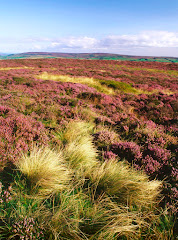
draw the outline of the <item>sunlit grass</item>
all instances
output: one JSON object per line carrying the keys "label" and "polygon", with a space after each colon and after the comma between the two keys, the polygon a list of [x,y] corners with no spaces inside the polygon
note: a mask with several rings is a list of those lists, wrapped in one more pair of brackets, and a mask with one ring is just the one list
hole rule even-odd
{"label": "sunlit grass", "polygon": [[10,67],[0,68],[0,71],[5,71],[12,70],[25,69],[34,69],[34,67],[29,67],[26,66],[22,67]]}
{"label": "sunlit grass", "polygon": [[22,155],[18,162],[17,163],[17,168],[27,177],[32,189],[36,189],[39,188],[41,193],[44,194],[49,194],[54,193],[60,190],[63,190],[70,179],[70,175],[68,170],[64,165],[64,161],[61,153],[53,151],[46,147],[40,148],[34,147],[30,154],[31,155]]}
{"label": "sunlit grass", "polygon": [[[79,121],[71,121],[56,134],[60,142],[55,151],[47,147],[40,147],[34,146],[31,152],[21,156],[16,164],[17,167],[12,197],[10,204],[2,214],[0,210],[0,218],[7,223],[0,230],[0,238],[4,234],[6,240],[15,236],[13,228],[18,237],[30,234],[27,225],[30,218],[33,218],[33,224],[31,232],[35,235],[36,239],[44,239],[59,240],[63,239],[84,240],[95,240],[140,239],[152,239],[151,236],[159,235],[158,228],[151,229],[153,223],[157,224],[159,216],[157,205],[160,189],[162,183],[156,180],[150,181],[145,173],[133,169],[127,163],[113,159],[105,161],[99,156],[93,143],[91,134],[93,131],[94,125]],[[45,236],[45,238],[36,237],[42,232]],[[159,240],[166,240],[165,236]],[[150,229],[153,233],[148,233]]]}
{"label": "sunlit grass", "polygon": [[64,145],[63,149],[63,153],[70,167],[76,171],[82,172],[87,172],[87,175],[96,186],[104,191],[110,195],[118,198],[118,201],[126,204],[130,203],[139,206],[149,206],[154,203],[159,192],[161,185],[161,181],[149,181],[145,173],[136,170],[130,167],[126,163],[120,162],[116,160],[107,161],[103,163],[98,161],[97,158],[98,155],[94,146],[89,132],[91,132],[93,127],[92,124],[87,124],[84,122],[73,121],[68,123],[66,129],[57,135]]}
{"label": "sunlit grass", "polygon": [[140,207],[147,207],[154,203],[155,201],[161,186],[161,181],[148,181],[148,177],[144,173],[137,171],[129,166],[123,162],[119,162],[116,160],[111,160],[105,162],[99,166],[97,170],[92,172],[92,177],[94,180],[94,182],[98,182],[98,187],[105,190],[108,194],[116,197],[118,202],[128,204],[128,206],[133,205]]}
{"label": "sunlit grass", "polygon": [[96,89],[99,92],[107,94],[114,94],[114,93],[113,89],[102,85],[100,82],[92,78],[82,77],[70,77],[66,75],[54,75],[46,73],[43,73],[37,76],[37,77],[44,80],[48,80],[64,82],[78,83],[83,84]]}
{"label": "sunlit grass", "polygon": [[77,171],[81,172],[82,171],[87,173],[85,174],[91,173],[92,169],[98,164],[97,157],[97,152],[92,141],[92,137],[89,135],[89,131],[93,128],[92,124],[87,123],[83,122],[73,121],[68,123],[66,128],[64,131],[57,133],[58,137],[62,142],[64,146],[63,149],[63,154],[68,163],[71,168],[76,170]]}
{"label": "sunlit grass", "polygon": [[138,95],[141,94],[145,94],[149,95],[159,93],[160,91],[168,95],[174,94],[174,92],[168,89],[164,89],[160,90],[156,89],[150,91],[146,90],[140,88],[140,89],[132,87],[130,84],[123,82],[112,80],[103,80],[91,78],[83,77],[72,77],[65,75],[54,75],[45,72],[35,77],[40,79],[47,80],[57,81],[64,82],[78,83],[83,84],[96,89],[98,92],[103,93],[110,95],[114,95],[119,93],[121,92],[134,94]]}
{"label": "sunlit grass", "polygon": [[133,88],[130,84],[123,82],[112,80],[98,80],[102,85],[107,86],[115,90],[116,92],[119,91],[123,92],[136,94],[137,93],[137,89]]}
{"label": "sunlit grass", "polygon": [[46,73],[43,73],[37,76],[37,77],[44,80],[50,80],[64,82],[80,83],[81,84],[87,85],[87,86],[95,88],[98,92],[103,93],[110,95],[113,95],[118,93],[119,92],[123,92],[132,93],[136,94],[143,93],[140,89],[138,90],[134,88],[129,84],[112,80],[103,80],[91,78],[81,77],[70,77],[66,75],[54,75]]}

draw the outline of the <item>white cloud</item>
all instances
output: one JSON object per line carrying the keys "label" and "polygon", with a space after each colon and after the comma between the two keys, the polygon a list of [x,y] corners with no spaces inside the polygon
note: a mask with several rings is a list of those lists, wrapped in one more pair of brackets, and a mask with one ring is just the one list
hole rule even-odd
{"label": "white cloud", "polygon": [[173,32],[161,31],[146,31],[136,35],[119,35],[109,36],[102,40],[101,39],[101,44],[108,47],[116,48],[120,46],[125,47],[132,47],[130,46],[137,47],[178,47],[178,31],[177,33]]}
{"label": "white cloud", "polygon": [[94,38],[88,37],[71,37],[67,38],[62,38],[55,41],[51,43],[51,47],[55,47],[70,48],[79,48],[86,49],[93,48],[98,42],[98,40]]}
{"label": "white cloud", "polygon": [[132,55],[141,55],[164,56],[173,56],[178,57],[178,32],[158,31],[145,31],[137,34],[117,35],[107,36],[103,38],[99,39],[92,37],[85,36],[79,37],[75,37],[73,36],[69,37],[52,39],[48,38],[36,38],[16,39],[14,40],[8,39],[8,41],[3,41],[6,39],[0,39],[0,52],[11,52],[39,51],[68,52],[107,52]]}
{"label": "white cloud", "polygon": [[104,37],[106,38],[99,39],[87,37],[75,37],[63,38],[57,39],[49,44],[47,48],[50,51],[64,51],[71,52],[69,51],[78,52],[108,52],[126,54],[142,55],[177,56],[178,58],[178,32],[156,31],[145,31],[138,34],[132,35],[115,35]]}

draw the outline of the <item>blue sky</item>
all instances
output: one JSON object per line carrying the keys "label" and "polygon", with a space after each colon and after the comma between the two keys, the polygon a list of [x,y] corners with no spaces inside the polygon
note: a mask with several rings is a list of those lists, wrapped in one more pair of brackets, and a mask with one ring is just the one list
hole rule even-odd
{"label": "blue sky", "polygon": [[10,53],[32,51],[69,52],[107,52],[134,55],[143,55],[174,56],[178,57],[178,0],[84,0],[18,0],[0,0],[0,52],[8,52]]}

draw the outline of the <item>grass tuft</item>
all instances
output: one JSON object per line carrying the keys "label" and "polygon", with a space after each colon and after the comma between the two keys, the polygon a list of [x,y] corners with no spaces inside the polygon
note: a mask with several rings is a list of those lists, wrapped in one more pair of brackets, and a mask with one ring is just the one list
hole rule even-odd
{"label": "grass tuft", "polygon": [[116,201],[129,206],[145,207],[149,207],[154,204],[159,193],[161,188],[161,182],[156,180],[152,181],[149,181],[145,173],[136,170],[132,168],[127,164],[123,162],[119,162],[115,159],[111,160],[105,162],[100,165],[92,175],[92,180],[97,183],[98,190],[103,191],[116,198]]}
{"label": "grass tuft", "polygon": [[[13,240],[15,230],[19,237],[30,234],[28,228],[37,239],[46,239],[57,240],[62,239],[85,240],[90,240],[147,239],[151,239],[158,235],[159,217],[159,212],[156,208],[161,185],[159,181],[149,181],[147,176],[143,172],[135,170],[125,162],[111,159],[104,162],[98,155],[90,134],[93,130],[93,125],[78,121],[71,121],[66,127],[56,134],[61,143],[57,150],[52,150],[47,147],[34,147],[30,154],[23,154],[17,163],[18,170],[16,180],[13,185],[13,190],[11,196],[8,200],[9,207],[6,206],[7,211],[0,212],[0,217],[6,223],[7,227],[0,229],[0,235],[5,234],[7,240],[10,235]],[[29,227],[31,221],[33,221],[33,227]],[[8,204],[4,201],[2,207]],[[11,229],[11,222],[15,223]],[[29,180],[24,182],[24,177]],[[21,225],[26,227],[19,228]],[[28,192],[26,188],[30,188]]]}
{"label": "grass tuft", "polygon": [[72,169],[82,169],[86,171],[91,171],[91,169],[97,165],[98,161],[96,160],[97,156],[97,152],[92,141],[92,137],[89,135],[89,131],[91,131],[93,127],[93,125],[80,121],[73,121],[68,124],[66,128],[62,133],[58,133],[58,135],[63,144],[63,154],[69,165]]}
{"label": "grass tuft", "polygon": [[64,166],[64,162],[61,152],[57,153],[57,152],[51,150],[47,147],[40,148],[34,147],[32,151],[31,150],[30,155],[22,155],[22,156],[17,163],[17,167],[28,179],[33,189],[39,188],[39,191],[44,194],[51,194],[64,189],[70,180],[70,175],[69,170]]}

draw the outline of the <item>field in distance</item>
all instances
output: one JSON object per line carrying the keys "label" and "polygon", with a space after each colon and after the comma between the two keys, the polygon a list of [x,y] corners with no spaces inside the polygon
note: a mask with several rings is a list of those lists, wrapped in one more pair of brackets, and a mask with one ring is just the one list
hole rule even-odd
{"label": "field in distance", "polygon": [[59,53],[53,52],[55,53],[49,52],[25,52],[27,53],[9,54],[4,55],[0,54],[0,59],[14,59],[37,58],[62,58],[81,59],[91,59],[110,60],[116,60],[135,61],[140,61],[167,62],[173,62],[177,63],[178,62],[178,58],[172,57],[161,57],[137,56],[133,56],[116,54],[104,53]]}

